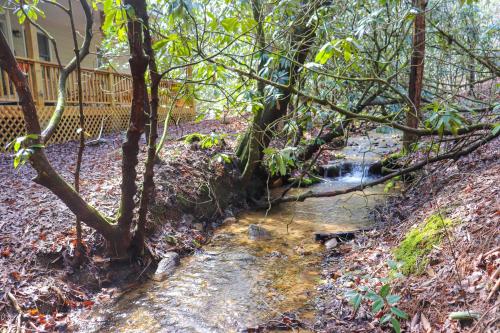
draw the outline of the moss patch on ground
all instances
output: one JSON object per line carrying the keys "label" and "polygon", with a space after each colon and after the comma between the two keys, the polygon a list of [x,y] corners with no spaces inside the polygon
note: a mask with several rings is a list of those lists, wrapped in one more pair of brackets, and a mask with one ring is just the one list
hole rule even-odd
{"label": "moss patch on ground", "polygon": [[416,227],[411,229],[405,236],[405,237],[394,251],[394,253],[396,260],[403,262],[402,268],[402,272],[407,275],[412,274],[421,274],[425,269],[429,261],[428,255],[432,250],[434,246],[440,243],[444,235],[445,229],[453,224],[452,220],[448,218],[443,218],[440,214],[435,214],[430,216],[423,222]]}
{"label": "moss patch on ground", "polygon": [[208,136],[197,132],[189,134],[185,137],[184,141],[186,144],[190,144],[194,142],[199,142],[204,140],[204,139]]}

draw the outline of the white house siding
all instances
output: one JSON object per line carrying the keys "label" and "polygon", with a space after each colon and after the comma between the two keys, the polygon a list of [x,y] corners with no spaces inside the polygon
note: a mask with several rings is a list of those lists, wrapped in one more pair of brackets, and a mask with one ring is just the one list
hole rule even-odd
{"label": "white house siding", "polygon": [[[51,34],[56,39],[59,55],[63,64],[67,63],[74,55],[72,37],[69,18],[62,10],[51,5],[41,4],[40,7],[46,14],[46,18],[39,17],[37,22]],[[93,68],[97,68],[98,64],[96,55],[102,36],[100,29],[101,23],[99,12],[93,11],[94,22],[93,27],[93,37],[90,49],[90,53],[82,63],[82,67]],[[22,57],[26,57],[26,46],[24,36],[24,30],[23,26],[19,24],[17,16],[13,13],[9,11],[13,46],[16,56]],[[77,36],[80,46],[83,40],[85,24],[84,12],[76,1],[73,7],[75,14],[75,24],[78,32]],[[57,62],[53,46],[54,45],[50,44],[50,54],[51,62]],[[6,13],[2,19],[7,22],[5,17]]]}

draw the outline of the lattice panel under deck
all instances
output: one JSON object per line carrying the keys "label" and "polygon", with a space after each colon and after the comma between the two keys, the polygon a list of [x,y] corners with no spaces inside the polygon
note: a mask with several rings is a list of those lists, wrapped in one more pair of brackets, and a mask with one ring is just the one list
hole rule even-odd
{"label": "lattice panel under deck", "polygon": [[[96,138],[103,123],[103,133],[115,133],[121,131],[125,131],[128,127],[130,112],[130,107],[126,106],[112,106],[94,107],[86,106],[84,110],[85,118],[85,130],[92,138]],[[25,133],[24,122],[22,112],[20,106],[0,106],[0,151],[4,151],[6,145]],[[66,108],[64,114],[58,127],[49,143],[61,143],[78,139],[77,129],[79,128],[79,116],[78,107],[72,106]],[[195,116],[195,112],[193,107],[189,105],[184,106],[181,102],[178,102],[172,116],[173,120],[182,122],[194,120]],[[47,124],[53,111],[53,107],[46,106],[38,110],[38,113],[42,128]],[[159,110],[159,121],[160,129],[169,109],[161,107]]]}

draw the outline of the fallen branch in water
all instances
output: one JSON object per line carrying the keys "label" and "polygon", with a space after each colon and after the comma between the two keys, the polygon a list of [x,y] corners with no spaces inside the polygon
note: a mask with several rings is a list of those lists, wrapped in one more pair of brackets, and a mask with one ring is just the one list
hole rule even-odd
{"label": "fallen branch in water", "polygon": [[[271,201],[271,205],[285,202],[302,201],[309,198],[331,197],[358,191],[360,191],[366,188],[381,184],[398,176],[404,175],[420,169],[429,164],[444,160],[451,159],[457,160],[460,157],[469,154],[486,143],[496,138],[500,133],[491,133],[482,139],[475,142],[467,147],[460,150],[450,152],[445,154],[430,158],[398,171],[394,172],[370,182],[360,184],[353,187],[341,190],[318,192],[309,191],[299,195],[295,196],[280,197]],[[269,202],[266,202],[266,207],[268,206]]]}

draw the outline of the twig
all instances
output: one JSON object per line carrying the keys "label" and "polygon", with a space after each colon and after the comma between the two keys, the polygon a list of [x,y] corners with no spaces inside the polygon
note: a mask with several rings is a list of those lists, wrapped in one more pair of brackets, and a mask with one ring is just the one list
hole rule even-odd
{"label": "twig", "polygon": [[22,314],[22,310],[17,300],[14,295],[10,292],[7,292],[7,295],[12,305],[15,309],[20,315]]}
{"label": "twig", "polygon": [[493,296],[498,290],[500,287],[500,279],[498,279],[495,284],[493,288],[489,294],[486,300],[488,303],[490,300]]}

